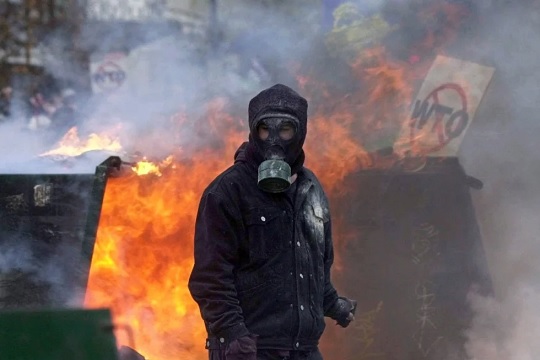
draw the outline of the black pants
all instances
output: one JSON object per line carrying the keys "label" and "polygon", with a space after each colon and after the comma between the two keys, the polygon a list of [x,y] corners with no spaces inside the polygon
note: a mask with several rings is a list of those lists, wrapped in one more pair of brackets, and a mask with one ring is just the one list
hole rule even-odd
{"label": "black pants", "polygon": [[324,360],[319,350],[311,351],[290,351],[289,354],[283,353],[282,351],[270,350],[259,350],[257,353],[257,360]]}
{"label": "black pants", "polygon": [[[323,360],[322,354],[317,350],[307,352],[303,351],[290,351],[288,355],[282,351],[274,350],[261,350],[263,349],[257,351],[257,360]],[[209,360],[226,360],[225,355],[225,350],[217,349],[215,350],[209,350]]]}

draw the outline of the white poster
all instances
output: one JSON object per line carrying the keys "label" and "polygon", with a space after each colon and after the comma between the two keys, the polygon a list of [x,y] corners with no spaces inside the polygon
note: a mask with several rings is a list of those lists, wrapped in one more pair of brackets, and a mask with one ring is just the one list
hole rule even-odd
{"label": "white poster", "polygon": [[465,134],[471,123],[482,98],[494,73],[494,68],[443,56],[438,56],[432,65],[412,105],[409,119],[403,125],[396,148],[401,154],[410,150],[411,156],[434,156],[449,157],[456,156]]}
{"label": "white poster", "polygon": [[101,55],[92,56],[90,66],[91,83],[93,92],[95,93],[112,92],[116,91],[124,86],[127,80],[128,74],[128,58],[125,53],[118,52]]}

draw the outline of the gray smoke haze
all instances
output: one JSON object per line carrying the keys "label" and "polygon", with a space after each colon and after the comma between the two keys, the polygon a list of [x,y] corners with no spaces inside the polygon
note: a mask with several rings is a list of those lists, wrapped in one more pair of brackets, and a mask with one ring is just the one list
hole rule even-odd
{"label": "gray smoke haze", "polygon": [[83,300],[84,290],[78,283],[77,273],[80,267],[80,250],[76,247],[65,244],[51,248],[49,244],[38,244],[42,239],[33,239],[24,234],[17,236],[10,234],[2,233],[2,241],[0,245],[0,302],[3,307],[34,307],[48,304],[56,307],[65,306],[80,307]]}
{"label": "gray smoke haze", "polygon": [[[91,61],[97,60],[109,53],[125,50],[118,43],[147,39],[144,43],[123,52],[127,59],[125,84],[114,91],[91,94],[79,94],[77,127],[79,142],[71,145],[81,145],[93,134],[106,134],[118,140],[123,148],[117,151],[93,150],[74,157],[61,155],[39,156],[46,152],[57,148],[67,129],[46,128],[35,130],[29,128],[31,114],[27,111],[28,99],[23,95],[12,103],[10,121],[0,122],[0,174],[93,174],[98,165],[111,155],[118,155],[127,161],[134,153],[160,160],[181,148],[187,159],[199,148],[213,146],[214,139],[203,133],[208,102],[217,97],[227,98],[232,112],[237,105],[242,118],[247,112],[247,100],[271,82],[295,80],[289,74],[269,72],[269,65],[283,63],[283,68],[302,58],[310,41],[299,42],[311,33],[304,27],[296,27],[293,13],[285,17],[283,11],[276,15],[268,16],[268,8],[258,5],[241,9],[244,13],[230,14],[238,20],[247,15],[256,16],[268,26],[264,31],[251,32],[239,21],[221,23],[222,31],[231,34],[213,49],[209,45],[208,34],[197,33],[201,29],[181,30],[175,24],[161,23],[157,26],[135,27],[131,24],[111,26],[104,31],[90,22],[81,28],[80,41],[92,48]],[[73,289],[76,276],[68,269],[80,269],[80,250],[72,244],[49,245],[42,239],[11,227],[9,231],[0,223],[0,299],[6,304],[17,304],[17,296],[28,297],[28,293],[36,293],[35,298],[21,300],[34,304],[53,303],[57,305],[81,306],[84,289]],[[89,77],[87,69],[83,69],[68,56],[69,46],[63,31],[56,31],[46,37],[42,48],[44,71],[60,83],[74,84],[81,83],[81,76]],[[0,213],[0,218],[3,222],[7,217]],[[19,291],[18,286],[27,289]]]}
{"label": "gray smoke haze", "polygon": [[[247,99],[264,87],[279,81],[290,83],[296,81],[287,67],[303,58],[311,43],[309,37],[314,35],[314,31],[297,23],[295,15],[287,12],[285,7],[274,13],[262,4],[249,4],[238,8],[223,6],[219,10],[221,40],[214,48],[209,45],[209,35],[205,29],[194,28],[188,31],[170,23],[159,23],[155,26],[135,27],[131,24],[111,26],[104,30],[90,22],[81,28],[80,41],[92,48],[91,61],[112,52],[123,51],[119,43],[131,43],[145,38],[147,43],[135,46],[125,53],[127,59],[125,83],[118,89],[105,93],[98,93],[85,100],[81,108],[83,119],[77,124],[80,139],[84,140],[92,133],[109,133],[118,137],[122,146],[121,156],[136,152],[152,158],[164,157],[177,148],[194,149],[208,141],[193,129],[204,118],[206,105],[212,99],[220,96],[228,99],[232,109],[241,108],[241,117],[246,111]],[[62,173],[93,172],[98,155],[87,154],[72,161],[59,161],[53,157],[42,159],[37,155],[55,147],[62,133],[49,130],[41,131],[27,130],[29,118],[19,115],[8,124],[0,124],[0,142],[6,150],[0,154],[0,171],[7,173]],[[74,83],[82,76],[90,76],[67,58],[57,55],[67,47],[63,33],[55,32],[47,37],[42,50],[45,69],[53,78]],[[172,117],[179,112],[186,117],[180,129],[176,128]],[[316,10],[303,13],[312,22],[313,28],[317,28]],[[254,21],[262,24],[258,31],[249,28]],[[13,113],[22,114],[22,110],[14,109]],[[103,159],[111,153],[103,153]],[[248,17],[250,22],[241,22]]]}
{"label": "gray smoke haze", "polygon": [[472,194],[481,228],[487,257],[495,288],[495,296],[486,298],[471,293],[471,302],[477,314],[468,335],[467,351],[470,357],[477,360],[516,360],[535,359],[540,349],[540,313],[537,308],[540,298],[540,268],[539,264],[540,248],[538,237],[540,226],[536,215],[540,209],[540,186],[538,180],[540,169],[538,160],[539,146],[538,100],[540,96],[540,67],[537,60],[540,54],[540,43],[530,37],[540,27],[540,4],[536,1],[523,4],[513,3],[491,12],[482,26],[478,52],[479,57],[494,64],[496,72],[490,91],[485,97],[484,112],[476,114],[478,122],[471,131],[460,157],[468,172],[484,181],[485,188]]}
{"label": "gray smoke haze", "polygon": [[[540,223],[537,219],[540,208],[539,124],[540,74],[540,41],[536,40],[540,22],[540,6],[535,2],[504,4],[494,1],[480,1],[475,5],[483,20],[477,24],[479,34],[467,44],[452,49],[448,55],[496,67],[495,76],[462,146],[460,159],[468,174],[481,179],[485,187],[472,193],[495,288],[494,298],[471,293],[470,300],[476,314],[468,336],[467,351],[472,360],[532,360],[539,350],[540,318],[539,304],[540,252]],[[200,133],[199,122],[204,120],[204,105],[215,96],[226,96],[240,117],[244,117],[248,99],[261,89],[275,82],[294,83],[294,75],[289,66],[302,61],[309,62],[318,56],[316,39],[320,34],[318,11],[305,11],[303,22],[298,22],[297,13],[278,8],[271,11],[264,4],[250,4],[238,9],[224,5],[219,10],[222,30],[230,35],[215,49],[197,48],[191,40],[183,38],[175,27],[160,29],[168,36],[157,36],[149,45],[131,51],[140,53],[140,61],[133,66],[138,76],[130,85],[109,96],[96,95],[84,108],[85,119],[79,126],[81,139],[93,132],[114,131],[123,147],[122,156],[135,152],[158,158],[179,147],[193,149],[207,145],[210,140]],[[59,138],[30,131],[26,128],[28,119],[16,118],[12,122],[0,124],[0,173],[93,173],[96,166],[110,154],[97,152],[66,162],[51,158],[42,158],[38,155],[54,147],[51,138]],[[33,266],[24,247],[16,247],[0,252],[0,270],[23,265]],[[114,39],[122,39],[128,31],[133,36],[153,37],[146,28],[139,34],[121,28],[103,38],[103,48],[95,51],[105,53],[114,47]],[[76,78],[60,58],[48,57],[47,70],[56,77]],[[364,3],[365,10],[373,12],[382,7],[416,2],[412,1],[372,1]],[[170,118],[177,112],[185,113],[187,119],[180,129],[174,128]],[[328,68],[323,77],[332,78],[336,69]],[[53,269],[50,279],[60,279]],[[253,23],[259,23],[257,32],[251,29]]]}

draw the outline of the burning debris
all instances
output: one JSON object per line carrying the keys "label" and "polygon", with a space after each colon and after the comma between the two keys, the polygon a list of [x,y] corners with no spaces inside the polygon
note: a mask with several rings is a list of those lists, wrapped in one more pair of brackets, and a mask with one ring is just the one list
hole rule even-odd
{"label": "burning debris", "polygon": [[89,134],[86,139],[80,139],[77,127],[72,127],[63,137],[59,142],[56,148],[40,154],[40,156],[46,156],[61,159],[76,157],[88,152],[94,151],[109,152],[113,154],[117,154],[122,150],[122,146],[119,141],[118,137],[114,135],[103,134],[101,135],[93,133]]}
{"label": "burning debris", "polygon": [[[371,263],[370,281],[375,282],[387,264],[374,264],[377,257],[391,256],[373,243],[378,231],[397,231],[380,240],[395,251],[393,240],[404,237],[402,251],[411,257],[399,262],[402,272],[426,270],[418,283],[402,291],[414,297],[408,311],[424,327],[414,328],[415,350],[427,356],[437,353],[434,348],[453,336],[435,332],[432,327],[443,328],[443,316],[433,320],[435,297],[442,298],[435,280],[431,285],[428,271],[445,271],[442,257],[454,266],[460,260],[445,253],[454,237],[464,241],[465,235],[445,235],[445,229],[452,228],[451,219],[431,218],[440,202],[450,202],[452,198],[436,201],[440,194],[433,184],[448,181],[442,171],[436,181],[426,180],[442,169],[459,178],[454,184],[464,202],[463,209],[471,213],[467,190],[473,178],[465,176],[455,158],[461,141],[472,121],[493,75],[493,67],[467,61],[467,49],[452,54],[451,47],[471,27],[471,21],[476,15],[469,1],[388,1],[378,12],[366,13],[349,3],[338,9],[335,28],[323,37],[324,55],[312,54],[288,69],[298,88],[308,95],[310,103],[309,139],[305,146],[308,156],[307,165],[319,174],[331,198],[345,215],[337,220],[335,238],[340,250],[337,255],[338,268],[344,269]],[[140,131],[121,136],[120,129],[80,136],[80,128],[72,127],[54,149],[41,152],[41,158],[62,163],[68,169],[78,160],[115,155],[122,157],[107,181],[84,306],[111,308],[116,322],[131,324],[136,343],[119,351],[127,357],[139,358],[143,354],[153,360],[202,359],[207,355],[202,345],[206,332],[185,284],[192,266],[192,247],[194,216],[199,197],[205,185],[231,163],[238,144],[245,140],[243,104],[232,98],[228,101],[208,100],[206,110],[196,115],[183,111],[173,115],[165,126],[147,125],[149,117]],[[342,286],[356,286],[361,299],[363,287],[374,297],[358,311],[361,326],[354,330],[354,346],[349,348],[330,333],[323,346],[331,350],[328,354],[341,354],[353,348],[367,358],[376,354],[365,344],[375,344],[388,324],[383,317],[396,313],[395,294],[375,294],[380,283],[358,285],[357,277],[351,276]],[[32,201],[35,208],[48,208],[54,195],[45,185],[34,189],[34,199],[23,193],[10,194],[4,198],[6,212],[26,214]],[[460,292],[446,294],[461,304],[466,285],[456,269],[455,274]],[[387,198],[391,192],[393,199],[404,197],[413,209],[398,208]],[[365,199],[376,193],[380,198],[358,201],[366,208],[350,210],[350,199]],[[409,223],[397,225],[388,218],[388,213],[397,218],[419,216]],[[475,233],[474,215],[461,222]],[[120,331],[117,335],[119,344],[132,344]],[[352,218],[363,211],[371,211],[378,215]],[[331,347],[333,340],[344,347],[339,351]],[[384,179],[374,185],[372,175]],[[357,248],[359,241],[370,249]],[[456,311],[456,318],[469,312]]]}
{"label": "burning debris", "polygon": [[[170,157],[160,163],[150,162],[144,158],[134,164],[129,164],[131,171],[123,172],[123,176],[109,179],[104,200],[85,303],[86,307],[111,306],[116,320],[132,324],[137,338],[137,350],[151,358],[164,359],[175,357],[198,359],[205,356],[204,348],[197,346],[206,333],[203,324],[199,322],[198,311],[189,294],[185,285],[192,266],[192,244],[194,216],[199,196],[204,187],[220,170],[228,166],[243,132],[232,131],[230,125],[238,122],[236,118],[224,113],[211,118],[231,119],[231,123],[210,121],[208,138],[224,139],[223,152],[208,150],[193,153],[190,159]],[[308,151],[324,154],[310,166],[318,170],[335,200],[340,195],[354,196],[354,185],[343,186],[343,180],[362,169],[389,169],[394,174],[406,158],[393,151],[369,151],[359,143],[357,129],[366,136],[389,124],[374,116],[360,123],[351,109],[358,108],[365,114],[370,107],[377,109],[380,116],[384,116],[379,101],[385,102],[388,94],[395,101],[412,92],[409,88],[399,89],[407,83],[400,76],[402,70],[383,67],[379,70],[357,66],[366,83],[375,87],[369,89],[372,97],[355,106],[356,98],[352,96],[337,102],[327,98],[319,102],[310,120],[310,132],[317,141],[306,145]],[[404,163],[410,166],[414,159],[420,159],[419,165],[412,168],[401,168],[407,172],[433,169],[432,160],[427,168],[425,156],[414,156]],[[405,111],[405,106],[399,103],[386,110],[398,113]],[[304,86],[307,90],[316,79],[305,78]],[[335,239],[346,238],[344,234],[338,233]],[[183,334],[182,341],[176,340],[179,333]],[[332,112],[325,108],[332,103]],[[337,230],[348,231],[345,226]],[[396,126],[404,126],[396,120]],[[338,163],[338,158],[347,160]],[[118,341],[123,342],[121,333]]]}

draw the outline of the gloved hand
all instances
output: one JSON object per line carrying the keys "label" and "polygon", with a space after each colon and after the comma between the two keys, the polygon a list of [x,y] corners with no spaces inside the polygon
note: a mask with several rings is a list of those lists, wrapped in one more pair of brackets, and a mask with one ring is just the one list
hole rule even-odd
{"label": "gloved hand", "polygon": [[146,360],[143,356],[133,349],[127,346],[121,346],[118,352],[119,358],[121,360]]}
{"label": "gloved hand", "polygon": [[345,297],[339,297],[332,309],[329,315],[332,319],[336,320],[336,324],[341,326],[345,329],[350,323],[350,322],[354,320],[354,315],[356,310],[357,304],[357,300],[351,300]]}
{"label": "gloved hand", "polygon": [[248,335],[239,338],[230,342],[225,351],[225,360],[257,360],[257,356],[256,335]]}

